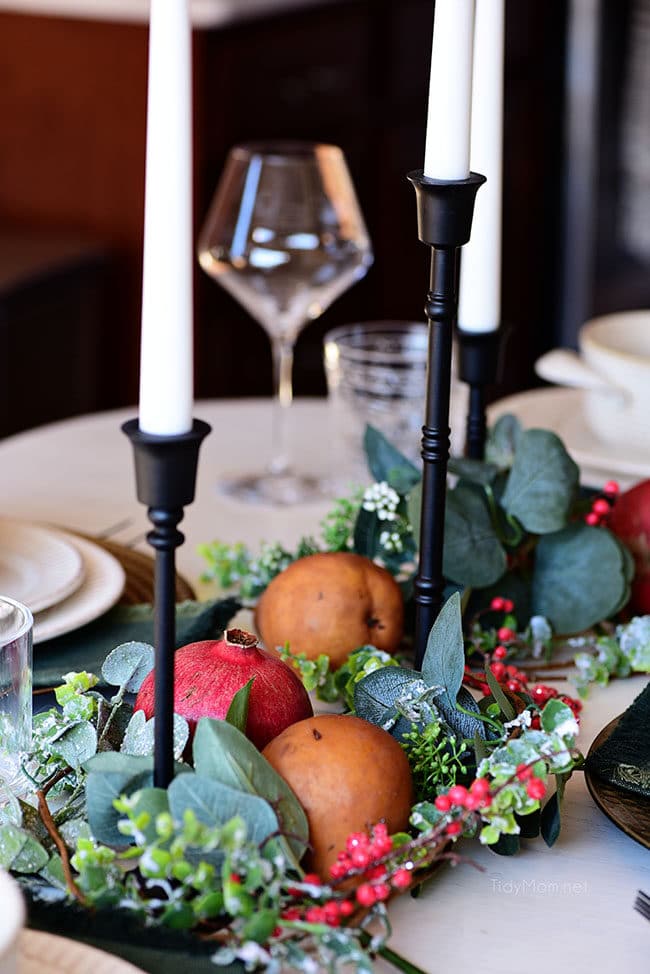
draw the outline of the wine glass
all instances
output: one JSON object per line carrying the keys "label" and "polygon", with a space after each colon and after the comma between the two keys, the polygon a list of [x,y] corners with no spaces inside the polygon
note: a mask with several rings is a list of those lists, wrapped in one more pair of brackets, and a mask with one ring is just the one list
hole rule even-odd
{"label": "wine glass", "polygon": [[235,298],[268,333],[272,345],[274,388],[272,459],[265,472],[234,478],[219,486],[242,501],[287,505],[323,496],[318,479],[297,472],[290,466],[287,439],[287,414],[292,401],[293,350],[300,330],[326,310],[337,297],[365,275],[373,259],[369,239],[342,150],[334,145],[298,142],[257,143],[236,146],[231,150],[199,238],[198,255],[200,266]]}

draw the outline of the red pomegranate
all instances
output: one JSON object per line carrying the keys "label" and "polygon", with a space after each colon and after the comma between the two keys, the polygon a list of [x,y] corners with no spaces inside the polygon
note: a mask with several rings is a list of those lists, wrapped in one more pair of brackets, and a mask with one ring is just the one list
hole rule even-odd
{"label": "red pomegranate", "polygon": [[635,563],[635,574],[632,586],[630,605],[632,611],[643,614],[650,613],[650,480],[644,480],[620,495],[617,499],[608,518],[607,525],[620,540],[625,543],[633,555]]}
{"label": "red pomegranate", "polygon": [[[308,695],[296,673],[287,664],[258,647],[256,636],[239,629],[225,631],[223,639],[195,642],[180,648],[175,655],[174,711],[187,719],[192,734],[200,717],[224,719],[234,695],[253,678],[249,700],[246,735],[260,749],[290,725],[314,714]],[[137,696],[135,709],[143,711],[148,720],[154,715],[154,670],[145,679]]]}

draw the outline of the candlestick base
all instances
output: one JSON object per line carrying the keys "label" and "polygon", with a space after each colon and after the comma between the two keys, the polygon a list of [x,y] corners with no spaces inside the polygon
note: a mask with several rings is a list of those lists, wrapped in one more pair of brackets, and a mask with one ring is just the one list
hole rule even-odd
{"label": "candlestick base", "polygon": [[121,427],[133,445],[138,500],[147,505],[149,518],[153,526],[146,539],[155,551],[154,619],[155,673],[154,698],[155,726],[154,755],[154,783],[156,787],[166,788],[172,779],[174,763],[173,745],[174,661],[175,638],[175,549],[183,543],[184,535],[176,529],[184,514],[183,508],[194,500],[199,448],[212,427],[203,421],[194,420],[192,429],[187,433],[174,436],[161,436],[141,432],[137,420],[130,420]]}
{"label": "candlestick base", "polygon": [[443,548],[447,469],[449,454],[449,411],[452,339],[457,313],[457,274],[458,248],[469,240],[476,192],[485,181],[485,176],[472,172],[466,180],[448,181],[429,179],[420,170],[407,174],[416,192],[419,239],[432,248],[430,282],[425,307],[429,328],[429,361],[425,419],[422,440],[423,472],[418,571],[414,583],[414,598],[416,611],[415,634],[415,667],[420,669],[432,625],[441,607],[444,587],[443,564]]}
{"label": "candlestick base", "polygon": [[500,365],[503,332],[499,330],[482,333],[468,332],[459,327],[457,330],[459,378],[470,386],[470,398],[466,429],[466,454],[469,458],[482,460],[484,456],[487,429],[485,396],[487,387],[497,381]]}

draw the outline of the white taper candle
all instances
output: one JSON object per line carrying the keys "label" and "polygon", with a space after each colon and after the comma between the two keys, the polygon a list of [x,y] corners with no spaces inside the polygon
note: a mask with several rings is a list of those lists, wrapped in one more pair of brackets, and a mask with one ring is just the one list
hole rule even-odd
{"label": "white taper candle", "polygon": [[444,180],[464,180],[469,176],[473,33],[475,0],[436,0],[432,48],[424,169],[425,177]]}
{"label": "white taper candle", "polygon": [[188,0],[151,0],[147,122],[142,325],[141,342],[139,426],[145,432],[161,435],[182,434],[192,428],[193,375],[192,112],[191,26]]}
{"label": "white taper candle", "polygon": [[477,195],[470,241],[462,248],[458,321],[461,329],[468,332],[481,333],[495,331],[499,326],[501,315],[502,174],[504,61],[504,0],[476,0],[471,139],[471,169],[486,176],[487,182]]}

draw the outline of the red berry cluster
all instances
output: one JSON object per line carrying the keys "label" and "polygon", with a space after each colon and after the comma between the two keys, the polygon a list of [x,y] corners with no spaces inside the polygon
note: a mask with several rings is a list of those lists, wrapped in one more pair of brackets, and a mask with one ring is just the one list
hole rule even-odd
{"label": "red berry cluster", "polygon": [[[338,927],[344,919],[352,915],[356,908],[355,904],[349,899],[338,900],[333,898],[322,903],[305,906],[289,906],[281,914],[282,919],[290,922],[299,921],[318,924],[325,924],[332,927]],[[321,878],[315,872],[304,875],[302,882],[320,888],[323,884]],[[288,893],[296,897],[304,896],[304,891],[297,888],[289,888]]]}
{"label": "red berry cluster", "polygon": [[408,887],[411,881],[411,873],[407,868],[400,866],[391,872],[387,863],[383,860],[393,849],[393,841],[384,822],[373,825],[370,835],[364,832],[351,833],[346,842],[346,848],[338,854],[336,862],[331,865],[330,873],[333,880],[342,880],[351,875],[361,874],[364,881],[356,888],[355,895],[357,901],[361,906],[368,907],[389,897],[392,888],[402,890]]}
{"label": "red berry cluster", "polygon": [[[528,675],[513,664],[506,664],[509,648],[517,640],[517,633],[511,628],[503,626],[496,631],[499,643],[488,657],[489,667],[497,682],[513,693],[523,692],[528,694],[541,709],[551,697],[557,697],[571,709],[574,715],[578,720],[583,705],[578,699],[559,693],[555,688],[542,684],[528,685]],[[479,690],[485,696],[490,695],[491,691],[483,676],[474,673],[469,665],[465,665],[464,683]],[[491,599],[490,610],[511,613],[514,609],[514,603],[510,600],[498,596]],[[540,715],[534,715],[531,726],[535,729],[540,729]],[[618,486],[612,481],[607,483],[603,489],[618,490]]]}
{"label": "red berry cluster", "polygon": [[610,480],[604,486],[602,490],[603,496],[596,498],[593,502],[590,510],[584,517],[585,522],[590,526],[599,526],[606,523],[612,507],[620,491],[619,485],[616,481]]}
{"label": "red berry cluster", "polygon": [[525,764],[518,764],[516,771],[517,778],[521,783],[526,782],[526,790],[529,797],[535,800],[540,800],[544,797],[546,790],[546,786],[544,782],[533,774],[531,767]]}
{"label": "red berry cluster", "polygon": [[[492,801],[490,790],[490,782],[485,778],[477,778],[471,784],[469,789],[459,784],[453,785],[447,792],[436,797],[434,804],[438,811],[445,813],[460,809],[475,811],[489,807]],[[446,828],[446,833],[453,836],[459,834],[462,829],[462,823],[452,820]]]}

